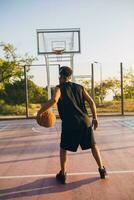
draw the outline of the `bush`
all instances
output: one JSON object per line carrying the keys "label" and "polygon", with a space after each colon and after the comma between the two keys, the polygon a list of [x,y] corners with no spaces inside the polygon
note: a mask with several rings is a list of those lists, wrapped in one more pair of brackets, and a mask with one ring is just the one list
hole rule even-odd
{"label": "bush", "polygon": [[6,104],[2,101],[4,100],[0,101],[0,115],[25,115],[25,109],[26,111],[25,106],[19,105],[12,105]]}

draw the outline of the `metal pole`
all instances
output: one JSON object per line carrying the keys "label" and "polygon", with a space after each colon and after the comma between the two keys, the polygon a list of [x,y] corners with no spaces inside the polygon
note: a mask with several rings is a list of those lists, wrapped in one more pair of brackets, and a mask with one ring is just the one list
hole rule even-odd
{"label": "metal pole", "polygon": [[101,103],[102,104],[103,97],[102,92],[102,64],[100,62],[100,91]]}
{"label": "metal pole", "polygon": [[70,64],[73,72],[72,76],[72,80],[74,83],[74,64],[73,59],[74,55],[72,55],[70,60]]}
{"label": "metal pole", "polygon": [[48,59],[46,55],[45,57],[46,67],[47,79],[48,93],[48,99],[52,98],[51,97],[51,92],[50,79],[50,73]]}
{"label": "metal pole", "polygon": [[123,63],[120,63],[120,68],[121,82],[121,114],[124,115],[124,97],[123,84]]}
{"label": "metal pole", "polygon": [[[58,71],[59,69],[58,73],[60,73],[60,63],[58,66]],[[59,79],[59,83],[60,85],[60,81]]]}
{"label": "metal pole", "polygon": [[58,64],[58,67],[60,73],[60,64]]}
{"label": "metal pole", "polygon": [[92,99],[94,100],[95,99],[94,88],[94,67],[92,62],[91,64],[91,91]]}
{"label": "metal pole", "polygon": [[98,62],[99,61],[94,61],[95,64],[99,64],[100,66],[100,103],[102,104],[103,97],[102,92],[102,63]]}
{"label": "metal pole", "polygon": [[29,116],[28,105],[28,88],[27,75],[26,66],[24,66],[24,71],[25,85],[25,96],[26,110],[26,118],[30,117]]}

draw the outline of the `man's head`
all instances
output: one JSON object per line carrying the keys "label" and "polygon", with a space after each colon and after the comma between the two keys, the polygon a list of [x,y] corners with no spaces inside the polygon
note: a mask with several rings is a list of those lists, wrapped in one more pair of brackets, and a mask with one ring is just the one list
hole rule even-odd
{"label": "man's head", "polygon": [[59,76],[60,83],[66,82],[70,80],[71,78],[72,73],[72,69],[71,68],[66,66],[62,66],[62,68],[61,66],[59,72],[60,78]]}

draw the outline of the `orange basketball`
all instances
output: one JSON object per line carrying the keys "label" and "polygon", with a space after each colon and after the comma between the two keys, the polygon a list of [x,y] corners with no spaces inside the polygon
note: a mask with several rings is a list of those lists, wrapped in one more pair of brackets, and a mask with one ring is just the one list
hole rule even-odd
{"label": "orange basketball", "polygon": [[56,117],[54,113],[50,111],[46,111],[40,114],[37,114],[37,118],[35,119],[37,119],[37,123],[41,126],[48,128],[54,126],[56,121]]}

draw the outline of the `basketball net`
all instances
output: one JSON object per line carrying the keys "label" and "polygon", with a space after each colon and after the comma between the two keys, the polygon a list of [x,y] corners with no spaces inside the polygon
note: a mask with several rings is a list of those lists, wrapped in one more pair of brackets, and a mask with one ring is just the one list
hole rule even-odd
{"label": "basketball net", "polygon": [[62,54],[63,54],[65,49],[62,47],[57,47],[53,49],[53,51],[56,56],[58,62],[62,61]]}

